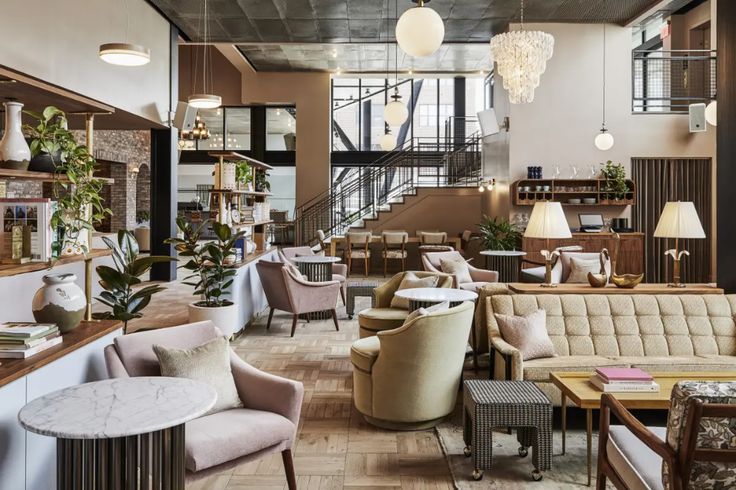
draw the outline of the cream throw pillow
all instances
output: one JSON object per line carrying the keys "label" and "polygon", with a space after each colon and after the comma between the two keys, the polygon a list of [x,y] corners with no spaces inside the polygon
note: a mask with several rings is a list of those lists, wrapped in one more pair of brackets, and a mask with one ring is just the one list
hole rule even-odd
{"label": "cream throw pillow", "polygon": [[[438,276],[429,276],[424,278],[420,278],[411,272],[407,272],[401,282],[397,290],[416,288],[427,288],[436,287],[438,283]],[[390,307],[408,310],[409,308],[409,300],[395,296],[393,296]]]}
{"label": "cream throw pillow", "polygon": [[455,276],[458,285],[461,284],[473,282],[468,265],[465,261],[452,260],[444,259],[440,259],[441,271],[448,274]]}
{"label": "cream throw pillow", "polygon": [[217,392],[217,401],[206,415],[234,408],[239,408],[243,406],[242,402],[239,397],[230,366],[230,348],[228,340],[223,336],[191,349],[170,348],[159,345],[151,346],[159,360],[162,376],[185,378],[207,383]]}
{"label": "cream throw pillow", "polygon": [[420,308],[410,313],[407,317],[404,322],[406,324],[415,319],[432,313],[449,309],[450,306],[448,301],[438,303],[430,307],[424,308]]}
{"label": "cream throw pillow", "polygon": [[589,283],[587,278],[588,272],[598,273],[600,270],[600,259],[585,259],[572,257],[570,260],[571,266],[571,272],[567,279],[566,283]]}
{"label": "cream throw pillow", "polygon": [[506,342],[520,351],[523,359],[528,360],[539,358],[556,357],[555,349],[546,329],[546,312],[542,308],[526,316],[519,316],[495,314],[501,335]]}

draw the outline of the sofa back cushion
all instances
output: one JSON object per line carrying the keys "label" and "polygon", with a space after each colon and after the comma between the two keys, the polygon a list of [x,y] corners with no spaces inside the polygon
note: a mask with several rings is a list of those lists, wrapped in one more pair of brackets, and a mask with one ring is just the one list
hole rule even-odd
{"label": "sofa back cushion", "polygon": [[487,320],[489,330],[498,332],[498,325],[494,317],[495,313],[506,315],[527,315],[541,308],[545,310],[547,316],[546,325],[557,355],[653,356],[736,355],[736,326],[733,321],[736,310],[736,295],[653,295],[543,294],[539,295],[493,295],[487,301]]}

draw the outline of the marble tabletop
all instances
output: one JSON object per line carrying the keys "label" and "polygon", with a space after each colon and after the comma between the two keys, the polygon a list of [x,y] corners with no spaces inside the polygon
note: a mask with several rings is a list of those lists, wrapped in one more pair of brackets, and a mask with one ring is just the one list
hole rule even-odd
{"label": "marble tabletop", "polygon": [[113,438],[148,433],[178,425],[203,415],[214,406],[217,396],[215,389],[204,383],[183,378],[161,377],[131,377],[112,379],[73,386],[53,392],[31,401],[20,410],[17,418],[25,429],[38,434],[60,438],[79,439],[94,439]]}
{"label": "marble tabletop", "polygon": [[442,302],[447,301],[452,302],[473,301],[478,297],[477,293],[470,291],[448,288],[410,288],[398,290],[393,294],[398,297],[407,299],[411,301],[430,302]]}
{"label": "marble tabletop", "polygon": [[340,257],[315,255],[309,256],[298,256],[291,259],[293,262],[300,263],[336,263],[341,261]]}
{"label": "marble tabletop", "polygon": [[527,255],[527,252],[514,250],[485,250],[478,252],[484,256],[492,256],[513,257],[518,257]]}

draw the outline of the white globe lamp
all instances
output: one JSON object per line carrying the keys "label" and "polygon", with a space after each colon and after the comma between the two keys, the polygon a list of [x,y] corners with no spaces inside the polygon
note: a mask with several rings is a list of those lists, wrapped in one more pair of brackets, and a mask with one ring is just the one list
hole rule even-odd
{"label": "white globe lamp", "polygon": [[389,132],[388,132],[382,136],[379,141],[380,146],[383,151],[390,151],[396,148],[397,140],[395,136]]}
{"label": "white globe lamp", "polygon": [[409,9],[403,13],[397,22],[395,33],[397,42],[403,51],[414,57],[424,57],[429,56],[436,52],[443,42],[445,31],[443,21],[436,11],[423,5],[430,0],[415,0],[418,6]]}
{"label": "white globe lamp", "polygon": [[705,116],[706,120],[709,124],[713,126],[717,126],[717,101],[713,99],[706,107],[705,112]]}
{"label": "white globe lamp", "polygon": [[395,88],[394,95],[390,96],[393,100],[391,102],[387,103],[384,109],[384,121],[390,126],[400,126],[407,120],[409,115],[407,107],[401,101],[401,97],[398,93],[398,88]]}
{"label": "white globe lamp", "polygon": [[594,143],[597,149],[604,151],[610,150],[614,144],[614,138],[610,132],[604,128],[602,128],[600,133],[596,137]]}

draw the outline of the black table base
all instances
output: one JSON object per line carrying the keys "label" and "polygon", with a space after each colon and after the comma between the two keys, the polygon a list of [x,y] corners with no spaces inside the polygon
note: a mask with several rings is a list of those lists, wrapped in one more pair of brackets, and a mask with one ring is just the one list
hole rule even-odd
{"label": "black table base", "polygon": [[486,256],[486,269],[498,271],[499,277],[498,281],[504,283],[515,282],[519,282],[519,279],[521,267],[521,261],[522,257],[517,255],[501,256],[493,255],[495,256]]}
{"label": "black table base", "polygon": [[103,439],[57,439],[57,490],[183,490],[185,486],[185,427],[184,424],[150,433],[133,436]]}
{"label": "black table base", "polygon": [[[306,275],[310,282],[323,282],[332,280],[332,263],[328,262],[298,262],[299,269],[302,274]],[[330,310],[326,310],[324,311],[314,312],[300,316],[304,319],[313,319],[322,320],[332,318],[332,314]]]}

